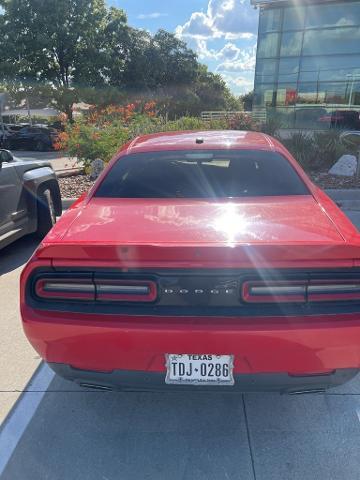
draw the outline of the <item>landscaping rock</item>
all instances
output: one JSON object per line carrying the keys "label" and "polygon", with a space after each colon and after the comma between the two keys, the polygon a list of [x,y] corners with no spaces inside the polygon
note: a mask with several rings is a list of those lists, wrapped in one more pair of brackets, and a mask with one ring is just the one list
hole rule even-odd
{"label": "landscaping rock", "polygon": [[90,179],[92,180],[96,180],[100,174],[101,174],[104,169],[105,165],[104,161],[100,159],[95,159],[95,160],[91,162],[91,166]]}
{"label": "landscaping rock", "polygon": [[333,175],[349,177],[353,177],[355,175],[357,166],[357,160],[355,156],[351,155],[342,155],[339,160],[335,163],[329,171],[329,174]]}
{"label": "landscaping rock", "polygon": [[78,174],[70,177],[58,178],[61,194],[63,199],[66,198],[78,198],[82,194],[90,189],[94,183],[94,181],[90,179],[90,175]]}

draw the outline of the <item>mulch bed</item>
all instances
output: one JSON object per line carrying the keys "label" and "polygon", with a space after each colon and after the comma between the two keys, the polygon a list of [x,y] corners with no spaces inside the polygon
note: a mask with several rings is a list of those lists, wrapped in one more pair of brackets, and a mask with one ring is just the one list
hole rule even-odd
{"label": "mulch bed", "polygon": [[[79,174],[74,175],[74,176],[59,178],[59,181],[62,198],[77,198],[84,192],[88,191],[95,182],[90,179],[89,175]],[[342,177],[330,175],[328,173],[310,172],[309,173],[310,178],[322,189],[341,189],[360,188],[360,179],[356,179],[352,177]]]}
{"label": "mulch bed", "polygon": [[360,188],[360,178],[350,177],[335,176],[327,173],[312,172],[308,172],[309,175],[313,182],[323,189],[345,189]]}

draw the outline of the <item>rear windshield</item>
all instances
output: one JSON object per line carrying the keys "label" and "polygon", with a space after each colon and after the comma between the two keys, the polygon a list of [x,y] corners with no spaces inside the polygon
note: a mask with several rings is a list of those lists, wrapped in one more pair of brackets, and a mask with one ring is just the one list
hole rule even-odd
{"label": "rear windshield", "polygon": [[95,195],[97,197],[124,198],[222,198],[260,196],[309,195],[307,187],[289,162],[282,156],[275,152],[252,150],[223,150],[219,151],[190,151],[150,152],[122,157],[113,167],[103,181]]}

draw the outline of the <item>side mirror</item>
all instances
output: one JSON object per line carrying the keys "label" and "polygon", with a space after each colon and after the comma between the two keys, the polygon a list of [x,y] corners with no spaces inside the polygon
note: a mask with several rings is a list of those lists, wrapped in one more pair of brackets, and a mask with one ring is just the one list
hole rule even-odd
{"label": "side mirror", "polygon": [[0,149],[0,169],[1,171],[3,162],[9,162],[13,161],[13,156],[11,152],[7,150],[3,149]]}
{"label": "side mirror", "polygon": [[0,164],[2,164],[4,162],[9,162],[13,161],[14,158],[12,154],[9,150],[1,149],[0,150]]}

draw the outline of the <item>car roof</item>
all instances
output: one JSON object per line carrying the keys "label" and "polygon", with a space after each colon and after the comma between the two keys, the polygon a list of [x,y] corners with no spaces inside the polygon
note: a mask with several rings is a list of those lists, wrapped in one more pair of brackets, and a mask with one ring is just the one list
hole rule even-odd
{"label": "car roof", "polygon": [[[220,149],[226,149],[230,148],[237,149],[251,149],[274,150],[274,142],[272,138],[265,134],[259,132],[245,131],[219,130],[214,130],[210,131],[180,131],[159,133],[137,137],[127,148],[127,154],[151,151],[168,150]],[[203,140],[201,142],[197,141],[199,139]]]}

